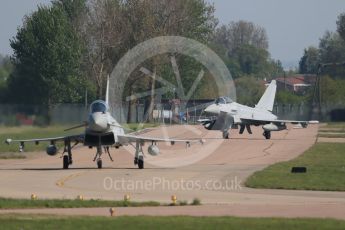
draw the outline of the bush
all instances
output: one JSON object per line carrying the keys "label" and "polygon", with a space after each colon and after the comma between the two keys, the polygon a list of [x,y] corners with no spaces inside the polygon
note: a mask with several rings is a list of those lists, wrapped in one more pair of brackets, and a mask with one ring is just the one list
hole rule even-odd
{"label": "bush", "polygon": [[194,198],[191,204],[192,205],[201,205],[201,200],[198,198]]}
{"label": "bush", "polygon": [[178,205],[179,204],[180,206],[184,206],[189,204],[188,203],[187,201],[179,201]]}

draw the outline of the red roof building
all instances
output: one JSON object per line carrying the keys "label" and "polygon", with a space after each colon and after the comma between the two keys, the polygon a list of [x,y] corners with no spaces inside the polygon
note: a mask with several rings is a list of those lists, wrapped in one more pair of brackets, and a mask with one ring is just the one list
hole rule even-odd
{"label": "red roof building", "polygon": [[316,80],[316,75],[296,75],[292,76],[280,77],[276,78],[277,86],[277,90],[286,90],[299,94],[304,94],[308,88],[313,86]]}

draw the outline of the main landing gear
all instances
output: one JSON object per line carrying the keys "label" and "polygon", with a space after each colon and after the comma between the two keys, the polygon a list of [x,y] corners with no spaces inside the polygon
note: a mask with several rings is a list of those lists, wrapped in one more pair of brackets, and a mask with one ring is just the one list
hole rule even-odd
{"label": "main landing gear", "polygon": [[63,169],[68,169],[71,164],[73,163],[72,158],[72,148],[78,144],[78,142],[76,142],[71,148],[71,143],[69,139],[66,139],[64,142],[64,150],[62,154],[63,162]]}
{"label": "main landing gear", "polygon": [[269,131],[264,131],[263,135],[266,139],[270,139],[271,137],[271,132]]}
{"label": "main landing gear", "polygon": [[142,148],[142,144],[138,141],[136,143],[136,150],[134,160],[134,165],[137,165],[139,169],[144,169],[144,157]]}
{"label": "main landing gear", "polygon": [[230,135],[228,130],[222,132],[223,139],[229,139],[229,135]]}
{"label": "main landing gear", "polygon": [[70,162],[69,156],[68,155],[64,155],[63,158],[63,169],[68,169]]}

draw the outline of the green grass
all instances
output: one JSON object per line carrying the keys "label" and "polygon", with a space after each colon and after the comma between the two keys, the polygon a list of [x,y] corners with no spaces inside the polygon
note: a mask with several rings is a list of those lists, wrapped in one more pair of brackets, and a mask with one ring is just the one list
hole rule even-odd
{"label": "green grass", "polygon": [[[39,127],[30,126],[14,127],[6,127],[2,126],[0,129],[0,158],[3,153],[14,152],[19,152],[19,143],[12,143],[8,145],[4,143],[7,138],[14,139],[31,139],[36,138],[55,137],[68,135],[79,134],[84,130],[81,128],[66,132],[63,130],[71,126],[61,126]],[[25,143],[25,152],[40,151],[45,150],[49,143],[50,142],[43,142],[36,146],[35,143]]]}
{"label": "green grass", "polygon": [[140,123],[142,124],[134,123],[130,123],[126,124],[122,124],[122,126],[128,129],[131,129],[127,131],[136,131],[147,128],[153,128],[159,126],[160,124],[156,123],[158,124],[152,123]]}
{"label": "green grass", "polygon": [[335,129],[321,129],[320,128],[319,133],[345,133],[345,129],[343,129],[339,128],[339,129],[337,128]]}
{"label": "green grass", "polygon": [[332,123],[328,123],[324,126],[320,127],[318,135],[318,137],[333,138],[345,138],[345,123],[341,122],[330,122]]}
{"label": "green grass", "polygon": [[74,200],[62,199],[64,200],[56,199],[38,199],[36,200],[22,199],[0,198],[0,208],[4,209],[25,208],[70,208],[93,207],[130,207],[153,206],[159,206],[160,204],[159,202],[151,201],[144,202],[126,201],[123,200],[119,201],[97,200]]}
{"label": "green grass", "polygon": [[320,133],[319,132],[318,137],[333,138],[345,138],[345,133]]}
{"label": "green grass", "polygon": [[317,229],[345,229],[345,221],[329,219],[295,219],[273,218],[249,218],[227,217],[198,217],[176,216],[160,217],[138,216],[131,217],[127,216],[117,217],[68,217],[58,216],[36,215],[0,215],[1,228],[10,230],[14,229],[99,229],[163,229],[167,230],[174,229],[256,229],[260,230],[263,229],[267,230],[274,229],[286,230],[293,229],[308,229],[312,230]]}
{"label": "green grass", "polygon": [[[247,179],[245,185],[249,187],[258,188],[288,189],[311,190],[340,191],[345,191],[345,143],[317,143],[300,156],[292,160],[275,164],[268,167],[261,171],[255,173]],[[290,173],[292,166],[303,166],[307,167],[307,173]]]}
{"label": "green grass", "polygon": [[332,128],[345,129],[345,122],[331,122],[327,123],[324,127],[323,125],[321,128],[322,129]]}
{"label": "green grass", "polygon": [[27,156],[21,153],[0,153],[0,159],[25,159],[26,157]]}

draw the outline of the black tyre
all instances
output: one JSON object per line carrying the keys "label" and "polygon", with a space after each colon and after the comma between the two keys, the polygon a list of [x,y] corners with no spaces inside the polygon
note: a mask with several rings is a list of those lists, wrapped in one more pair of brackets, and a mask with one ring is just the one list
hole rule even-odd
{"label": "black tyre", "polygon": [[69,158],[67,155],[64,155],[63,158],[63,169],[68,169],[69,165],[69,161],[70,163]]}
{"label": "black tyre", "polygon": [[144,169],[144,161],[143,156],[139,156],[138,161],[138,168],[140,169]]}
{"label": "black tyre", "polygon": [[267,131],[266,132],[265,130],[264,135],[266,139],[270,139],[271,137],[271,132]]}
{"label": "black tyre", "polygon": [[97,161],[97,166],[100,170],[102,167],[102,160],[100,159],[98,160]]}

